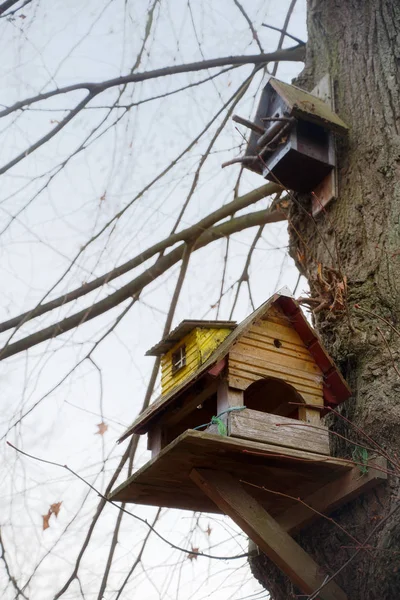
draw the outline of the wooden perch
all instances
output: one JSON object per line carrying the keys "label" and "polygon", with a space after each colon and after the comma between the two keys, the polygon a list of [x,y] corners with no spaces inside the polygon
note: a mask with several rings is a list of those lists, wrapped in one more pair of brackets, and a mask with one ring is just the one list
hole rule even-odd
{"label": "wooden perch", "polygon": [[224,168],[231,165],[239,163],[250,164],[251,164],[259,160],[258,156],[242,156],[223,163],[222,162],[221,168]]}
{"label": "wooden perch", "polygon": [[250,129],[256,133],[261,135],[263,134],[265,130],[264,128],[249,120],[241,117],[237,115],[233,115],[232,118],[233,121],[238,123]]}

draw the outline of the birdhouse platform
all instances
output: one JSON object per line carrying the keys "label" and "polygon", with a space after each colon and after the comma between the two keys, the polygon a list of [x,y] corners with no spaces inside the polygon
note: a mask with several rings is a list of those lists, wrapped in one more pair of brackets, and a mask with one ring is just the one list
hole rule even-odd
{"label": "birdhouse platform", "polygon": [[[361,476],[360,469],[351,461],[302,450],[299,440],[295,449],[228,436],[222,436],[188,429],[114,491],[111,500],[213,513],[225,512],[191,479],[195,470],[207,470],[228,473],[252,495],[268,513],[280,522],[286,522],[285,529],[291,532],[299,530],[319,516],[314,512],[299,508],[299,497],[314,504],[319,497],[323,502],[317,505],[325,510],[328,503],[331,509],[338,506],[339,494],[341,503],[353,496],[355,488],[361,493],[385,477],[384,473],[371,468],[366,476]],[[305,426],[302,431],[292,436],[298,439],[311,431]]]}
{"label": "birdhouse platform", "polygon": [[[320,419],[329,409],[348,399],[351,393],[346,383],[297,303],[287,290],[281,290],[238,325],[230,321],[185,321],[149,352],[162,358],[162,394],[126,431],[121,440],[133,433],[148,434],[148,446],[152,454],[152,459],[112,492],[110,500],[229,515],[305,594],[312,593],[323,581],[320,569],[291,536],[322,515],[326,514],[386,479],[386,462],[378,457],[361,464],[331,455],[329,431]],[[324,600],[345,600],[346,594],[332,581],[319,595]]]}

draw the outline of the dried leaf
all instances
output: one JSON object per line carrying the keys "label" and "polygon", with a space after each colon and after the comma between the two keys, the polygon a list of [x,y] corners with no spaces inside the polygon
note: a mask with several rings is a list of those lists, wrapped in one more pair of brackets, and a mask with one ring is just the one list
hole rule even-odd
{"label": "dried leaf", "polygon": [[59,513],[62,502],[61,500],[60,502],[54,503],[50,505],[50,510],[49,512],[53,513],[57,518]]}
{"label": "dried leaf", "polygon": [[98,430],[96,433],[96,434],[103,435],[108,429],[108,425],[103,422],[99,423],[101,424],[97,424]]}
{"label": "dried leaf", "polygon": [[100,201],[105,201],[106,197],[106,192],[104,192],[100,198]]}
{"label": "dried leaf", "polygon": [[191,550],[193,551],[188,554],[188,558],[191,562],[193,560],[197,560],[197,553],[199,552],[199,548],[198,547],[194,547],[192,546]]}
{"label": "dried leaf", "polygon": [[208,526],[206,530],[206,535],[207,533],[208,537],[210,537],[212,530],[210,526],[210,524],[208,524]]}
{"label": "dried leaf", "polygon": [[50,508],[48,512],[46,515],[42,515],[43,522],[42,527],[43,531],[50,527],[49,520],[52,514],[52,512]]}

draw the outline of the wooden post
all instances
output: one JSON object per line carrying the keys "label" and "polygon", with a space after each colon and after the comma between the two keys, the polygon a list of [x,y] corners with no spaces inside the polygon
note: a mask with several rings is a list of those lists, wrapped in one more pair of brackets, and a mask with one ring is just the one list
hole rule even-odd
{"label": "wooden post", "polygon": [[230,387],[227,380],[224,379],[219,382],[217,393],[217,414],[236,406],[243,406],[243,391],[241,390]]}
{"label": "wooden post", "polygon": [[311,494],[302,498],[303,502],[299,502],[285,511],[277,516],[277,520],[283,529],[293,535],[316,520],[321,518],[319,512],[327,515],[341,506],[357,497],[370,489],[387,480],[387,460],[382,457],[375,457],[368,462],[366,473],[362,474],[359,467],[357,466],[343,474],[340,478],[328,483]]}
{"label": "wooden post", "polygon": [[[281,527],[257,501],[244,490],[240,483],[227,472],[202,469],[193,469],[190,474],[191,478],[217,506],[235,522],[290,579],[304,594],[311,594],[323,584],[325,577],[321,574],[321,570],[315,562]],[[347,596],[336,583],[332,581],[322,589],[318,596],[322,600],[347,600]]]}
{"label": "wooden post", "polygon": [[305,407],[299,406],[298,409],[299,420],[301,420],[307,423],[315,425],[320,425],[320,413],[323,408],[322,406],[320,407],[313,408],[309,406]]}
{"label": "wooden post", "polygon": [[147,446],[151,453],[152,458],[158,455],[161,450],[165,445],[165,436],[163,431],[161,427],[157,425],[150,430],[148,434],[148,441]]}

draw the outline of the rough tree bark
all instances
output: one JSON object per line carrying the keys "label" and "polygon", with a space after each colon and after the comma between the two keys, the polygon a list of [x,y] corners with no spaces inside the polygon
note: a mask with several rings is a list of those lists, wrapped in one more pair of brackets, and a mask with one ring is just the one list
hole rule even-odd
{"label": "rough tree bark", "polygon": [[[339,144],[339,199],[313,221],[301,207],[309,208],[310,198],[299,197],[292,205],[289,225],[292,255],[303,273],[307,275],[313,295],[327,295],[317,273],[319,263],[326,278],[339,283],[342,274],[347,278],[347,312],[324,309],[315,315],[315,326],[352,387],[354,395],[342,410],[344,414],[378,441],[396,460],[400,453],[400,374],[398,368],[400,353],[400,334],[383,321],[354,308],[355,303],[378,315],[397,328],[400,316],[400,6],[399,0],[308,0],[308,26],[309,38],[305,68],[300,77],[301,86],[311,89],[326,72],[330,72],[334,82],[336,110],[351,128],[347,141]],[[347,593],[349,600],[387,600],[400,597],[400,509],[392,518],[384,519],[400,501],[400,479],[391,475],[389,482],[332,515],[357,539],[363,541],[378,522],[382,525],[369,542],[372,547],[368,553],[364,550],[337,576],[337,582]],[[319,520],[316,525],[301,533],[296,539],[330,575],[339,569],[356,550],[352,541],[326,521]],[[286,600],[299,594],[262,554],[251,561],[253,573],[271,593],[273,600]],[[355,432],[344,428],[343,421],[330,419],[331,427],[355,438]],[[354,445],[336,442],[335,452],[351,456]]]}

